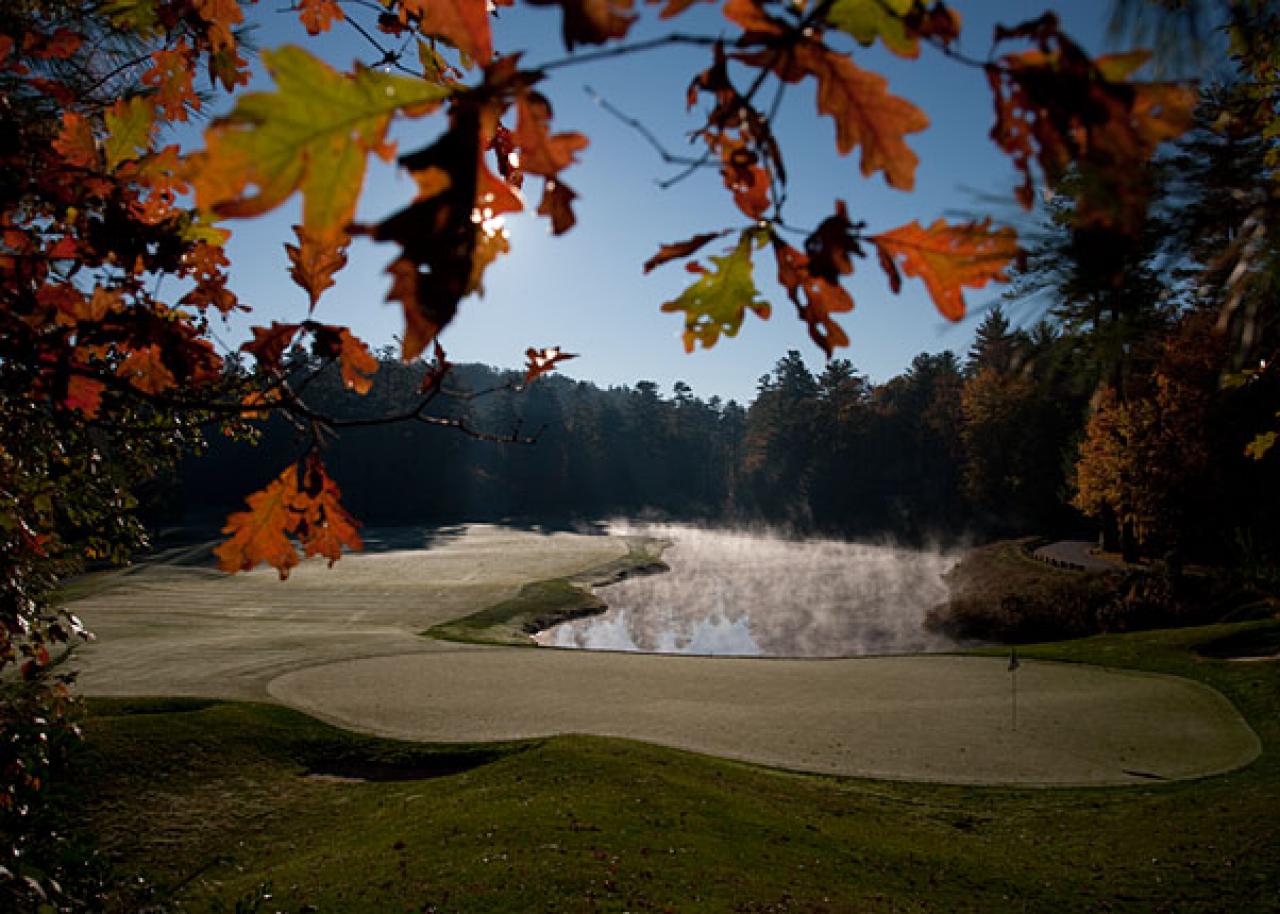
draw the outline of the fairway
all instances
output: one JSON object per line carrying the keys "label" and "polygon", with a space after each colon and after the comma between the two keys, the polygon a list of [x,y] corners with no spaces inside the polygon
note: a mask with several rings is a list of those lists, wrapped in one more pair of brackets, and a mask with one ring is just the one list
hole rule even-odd
{"label": "fairway", "polygon": [[198,564],[159,564],[119,577],[109,589],[74,604],[100,641],[83,653],[82,687],[91,696],[169,695],[276,700],[342,726],[371,733],[430,741],[482,741],[577,733],[624,737],[783,768],[833,774],[970,784],[1131,784],[1208,775],[1245,765],[1260,752],[1259,740],[1227,701],[1206,686],[1174,677],[1110,671],[1080,664],[1024,663],[1018,674],[1018,721],[1014,730],[1010,674],[1003,659],[942,656],[889,657],[835,660],[769,660],[656,656],[468,645],[424,639],[417,634],[429,626],[461,617],[512,596],[524,583],[578,572],[610,562],[627,551],[622,539],[471,525],[435,533],[429,549],[398,548],[352,555],[330,570],[317,561],[305,564],[284,584],[269,571],[230,577]]}

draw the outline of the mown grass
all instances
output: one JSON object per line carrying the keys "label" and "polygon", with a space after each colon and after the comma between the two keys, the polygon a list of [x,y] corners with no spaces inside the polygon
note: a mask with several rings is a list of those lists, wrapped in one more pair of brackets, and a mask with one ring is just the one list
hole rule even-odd
{"label": "mown grass", "polygon": [[[1193,649],[1199,643],[1242,631],[1273,638],[1280,622],[1092,638],[1020,649],[1023,655],[1183,674],[1217,687],[1239,707],[1264,742],[1264,756],[1244,770],[1200,781],[1107,789],[1002,789],[916,785],[787,773],[614,739],[573,736],[498,746],[423,746],[352,735],[279,707],[217,702],[93,702],[86,747],[76,762],[66,803],[82,830],[94,837],[120,873],[143,875],[171,905],[190,911],[228,910],[269,882],[273,897],[261,910],[342,912],[809,911],[1192,911],[1255,912],[1280,910],[1280,765],[1280,665],[1203,659]],[[359,772],[362,765],[384,777],[368,783],[309,778],[315,771]],[[116,900],[120,911],[140,907],[137,895]]]}
{"label": "mown grass", "polygon": [[635,537],[627,540],[628,552],[624,556],[576,575],[534,582],[524,585],[514,597],[462,618],[437,625],[422,633],[427,637],[473,643],[532,646],[531,635],[562,622],[606,611],[607,603],[592,592],[591,587],[614,583],[634,574],[647,574],[667,570],[660,556],[669,543],[658,539]]}

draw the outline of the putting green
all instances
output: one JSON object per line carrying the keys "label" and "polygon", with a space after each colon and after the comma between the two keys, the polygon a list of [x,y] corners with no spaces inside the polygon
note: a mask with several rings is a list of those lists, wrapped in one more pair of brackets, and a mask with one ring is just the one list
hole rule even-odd
{"label": "putting green", "polygon": [[1003,659],[941,656],[808,660],[732,659],[494,648],[456,653],[387,657],[327,664],[282,675],[267,687],[275,699],[343,726],[387,736],[436,741],[478,741],[579,733],[632,738],[757,763],[822,773],[957,783],[1062,785],[1127,784],[1204,776],[1242,766],[1260,754],[1258,738],[1226,700],[1212,689],[1181,678],[1105,670],[1084,665],[1026,662],[1018,671],[1017,729],[1013,729],[1010,673]]}

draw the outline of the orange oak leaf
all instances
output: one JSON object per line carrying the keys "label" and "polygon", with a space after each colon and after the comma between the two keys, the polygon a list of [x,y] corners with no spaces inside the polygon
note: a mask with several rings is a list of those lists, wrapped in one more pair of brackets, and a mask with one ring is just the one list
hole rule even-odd
{"label": "orange oak leaf", "polygon": [[526,369],[523,383],[528,384],[541,375],[555,370],[557,363],[577,357],[577,354],[564,353],[558,346],[539,349],[531,347],[526,350]]}
{"label": "orange oak leaf", "polygon": [[194,89],[192,65],[195,58],[194,51],[181,39],[172,49],[160,49],[151,55],[152,67],[143,74],[142,82],[153,89],[152,102],[166,119],[184,121],[188,120],[188,109],[199,110],[201,106],[201,99]]}
{"label": "orange oak leaf", "polygon": [[332,564],[340,558],[343,546],[356,551],[363,547],[356,522],[340,503],[340,490],[326,472],[318,456],[313,452],[303,461],[288,468],[263,489],[249,496],[247,502],[249,510],[230,515],[222,531],[231,537],[214,550],[222,570],[231,573],[250,570],[261,562],[277,569],[281,579],[285,579],[300,560],[291,536],[297,538],[307,556],[322,555]]}
{"label": "orange oak leaf", "polygon": [[148,394],[159,394],[176,386],[177,382],[171,370],[165,363],[161,346],[156,343],[142,348],[131,350],[117,368],[117,375],[136,389]]}
{"label": "orange oak leaf", "polygon": [[688,256],[693,254],[712,241],[724,236],[726,231],[699,234],[683,241],[663,244],[655,255],[645,262],[643,266],[643,272],[647,274],[653,269],[672,260]]}
{"label": "orange oak leaf", "polygon": [[294,510],[302,514],[297,526],[297,533],[307,557],[319,555],[327,559],[330,567],[340,559],[343,546],[357,552],[364,547],[357,530],[359,523],[341,506],[341,492],[337,485],[327,474],[318,456],[313,452],[308,458],[303,469],[301,487]]}
{"label": "orange oak leaf", "polygon": [[215,51],[233,51],[237,47],[233,29],[244,21],[244,15],[238,0],[191,0],[196,13],[205,23],[207,40]]}
{"label": "orange oak leaf", "polygon": [[492,43],[487,0],[401,0],[401,15],[416,17],[419,21],[419,29],[423,34],[443,39],[483,66],[487,66],[492,61]]}
{"label": "orange oak leaf", "polygon": [[576,45],[583,44],[599,45],[625,36],[636,17],[631,11],[633,5],[632,0],[528,0],[530,5],[541,6],[559,5],[563,12],[562,35],[567,49],[572,51]]}
{"label": "orange oak leaf", "polygon": [[837,281],[815,273],[811,257],[775,237],[771,238],[778,269],[778,282],[786,289],[800,316],[807,324],[811,338],[830,358],[835,348],[849,345],[847,333],[832,318],[833,314],[851,312],[855,306],[852,297]]}
{"label": "orange oak leaf", "polygon": [[906,135],[924,130],[929,122],[925,114],[912,103],[888,92],[886,79],[878,74],[859,68],[848,56],[831,51],[818,42],[806,41],[796,48],[796,63],[818,79],[817,109],[835,120],[837,134],[837,150],[847,156],[857,145],[862,147],[861,172],[865,178],[882,170],[889,185],[900,190],[912,191],[918,158],[905,142]]}
{"label": "orange oak leaf", "polygon": [[249,570],[262,562],[277,569],[281,579],[287,579],[291,569],[299,563],[299,557],[288,534],[297,527],[292,505],[298,494],[297,469],[292,465],[266,487],[247,497],[248,511],[232,513],[221,531],[231,537],[214,549],[221,570],[230,573]]}
{"label": "orange oak leaf", "polygon": [[344,386],[349,390],[362,395],[368,393],[372,386],[371,376],[379,370],[379,363],[372,355],[367,345],[346,328],[329,325],[310,325],[315,337],[315,353],[323,357],[339,359]]}
{"label": "orange oak leaf", "polygon": [[336,0],[299,0],[297,7],[300,19],[309,34],[314,36],[329,30],[335,22],[345,21],[345,14],[342,8]]}
{"label": "orange oak leaf", "polygon": [[1004,271],[1020,254],[1015,231],[1008,227],[992,230],[990,218],[980,222],[950,225],[940,218],[926,230],[916,221],[870,238],[885,258],[900,262],[902,270],[909,276],[921,278],[939,311],[948,319],[958,322],[966,313],[962,292],[963,287],[981,288],[991,281],[1008,281]]}
{"label": "orange oak leaf", "polygon": [[790,47],[779,50],[753,51],[734,55],[735,59],[752,66],[769,67],[785,82],[796,83],[810,75],[818,82],[817,105],[819,113],[830,116],[836,125],[836,148],[842,156],[861,146],[860,171],[866,177],[880,171],[892,188],[908,191],[913,189],[918,158],[904,140],[907,135],[925,130],[930,122],[923,111],[909,101],[889,93],[887,80],[879,74],[859,68],[849,56],[832,50],[820,41],[806,37]]}
{"label": "orange oak leaf", "polygon": [[293,225],[299,243],[295,245],[286,243],[285,248],[291,265],[290,274],[296,284],[309,293],[310,309],[314,310],[323,292],[335,284],[334,274],[346,266],[349,238],[344,234],[331,237],[315,237],[300,225]]}
{"label": "orange oak leaf", "polygon": [[53,142],[53,147],[70,165],[95,170],[100,164],[100,155],[97,143],[89,119],[73,111],[65,111],[63,115],[62,127],[58,136]]}
{"label": "orange oak leaf", "polygon": [[279,367],[281,357],[301,328],[302,324],[290,324],[274,322],[268,327],[255,326],[251,328],[254,339],[243,344],[240,349],[253,355],[262,367],[270,369]]}

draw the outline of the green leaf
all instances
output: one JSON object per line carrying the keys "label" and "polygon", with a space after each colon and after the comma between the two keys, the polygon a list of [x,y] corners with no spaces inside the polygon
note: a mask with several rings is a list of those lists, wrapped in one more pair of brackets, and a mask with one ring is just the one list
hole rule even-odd
{"label": "green leaf", "polygon": [[119,101],[105,114],[105,123],[108,133],[105,143],[105,150],[108,169],[114,169],[122,162],[136,158],[148,151],[154,122],[154,109],[150,101],[142,97],[136,97]]}
{"label": "green leaf", "polygon": [[143,37],[151,37],[160,30],[154,0],[109,0],[101,10],[111,19],[112,24],[121,29],[133,31]]}
{"label": "green leaf", "polygon": [[722,334],[731,337],[737,335],[748,307],[763,319],[767,319],[771,311],[770,305],[761,299],[753,281],[752,266],[752,251],[765,240],[753,230],[742,232],[736,247],[725,257],[710,256],[713,267],[712,271],[703,271],[699,279],[676,299],[661,305],[664,312],[686,311],[683,340],[686,351],[692,352],[698,342],[710,349]]}
{"label": "green leaf", "polygon": [[830,25],[852,36],[863,46],[869,46],[879,37],[886,47],[899,56],[913,58],[918,55],[918,38],[907,30],[903,17],[912,9],[913,0],[836,0],[826,17]]}
{"label": "green leaf", "polygon": [[1258,434],[1246,447],[1245,454],[1256,460],[1261,460],[1275,444],[1279,433],[1272,431]]}
{"label": "green leaf", "polygon": [[279,206],[297,190],[303,194],[303,227],[318,239],[341,234],[354,215],[370,151],[389,157],[392,151],[384,141],[392,117],[397,114],[420,115],[435,110],[451,91],[448,87],[420,79],[361,68],[351,75],[340,73],[299,47],[287,46],[261,55],[277,84],[277,91],[243,95],[233,112],[213,124],[206,133],[206,150],[198,155],[191,173],[198,206],[223,216],[242,217],[258,215]]}

